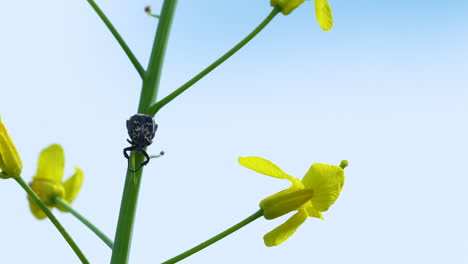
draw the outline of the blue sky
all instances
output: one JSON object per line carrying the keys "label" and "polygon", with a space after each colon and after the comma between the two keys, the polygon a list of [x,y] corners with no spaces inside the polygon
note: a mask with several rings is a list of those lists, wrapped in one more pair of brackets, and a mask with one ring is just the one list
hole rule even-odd
{"label": "blue sky", "polygon": [[[260,219],[226,239],[188,259],[184,263],[411,263],[466,263],[468,240],[465,187],[468,183],[464,165],[468,156],[467,98],[468,42],[468,1],[330,1],[336,25],[330,32],[322,32],[315,21],[313,2],[306,2],[289,16],[279,16],[245,48],[162,110],[156,118],[159,128],[150,152],[166,151],[166,157],[152,161],[145,169],[132,247],[131,263],[156,263],[161,262],[199,243],[253,213],[261,199],[287,187],[287,183],[257,174],[238,165],[236,157],[256,155],[269,159],[291,175],[301,178],[313,162],[337,164],[344,158],[349,161],[344,189],[336,204],[325,215],[326,220],[308,219],[295,235],[279,247],[265,248],[261,236],[287,219],[268,220]],[[118,214],[126,166],[121,150],[126,146],[125,120],[135,112],[141,86],[138,75],[106,28],[84,0],[65,1],[52,0],[36,2],[7,1],[0,4],[0,22],[3,40],[0,44],[0,113],[20,151],[24,164],[23,177],[28,181],[34,175],[39,151],[53,142],[62,144],[66,153],[66,177],[70,176],[75,164],[85,171],[85,184],[73,206],[113,238]],[[224,53],[255,27],[271,10],[267,1],[179,1],[161,81],[160,98],[174,90]],[[10,263],[77,263],[77,259],[50,223],[35,220],[29,212],[25,195],[13,180],[0,183],[0,206],[5,210],[0,221],[2,261]],[[97,1],[143,64],[147,63],[157,21],[145,15],[142,10],[149,3],[156,13],[162,2],[134,1]],[[71,215],[54,211],[93,263],[108,263],[110,251]]]}

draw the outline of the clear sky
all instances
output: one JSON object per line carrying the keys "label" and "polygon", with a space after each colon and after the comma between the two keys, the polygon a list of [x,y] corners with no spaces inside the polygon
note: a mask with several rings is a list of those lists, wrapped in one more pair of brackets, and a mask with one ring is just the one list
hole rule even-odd
{"label": "clear sky", "polygon": [[[467,96],[468,78],[468,2],[464,0],[444,1],[358,1],[330,0],[336,25],[330,32],[322,32],[315,21],[313,1],[306,2],[289,16],[280,15],[244,49],[161,111],[156,118],[159,128],[149,152],[155,154],[164,149],[167,155],[152,161],[145,169],[134,232],[131,263],[159,263],[207,239],[256,211],[260,200],[287,187],[288,183],[247,170],[237,164],[237,156],[260,156],[271,160],[288,173],[300,178],[314,162],[337,164],[347,158],[346,181],[342,194],[322,220],[309,218],[290,239],[278,247],[266,248],[261,236],[287,219],[258,220],[211,247],[187,259],[182,263],[357,263],[468,263],[468,214],[466,209],[468,177],[464,167],[468,156]],[[117,43],[85,0],[1,1],[0,6],[0,114],[20,152],[24,164],[23,177],[29,181],[36,171],[38,153],[51,143],[62,143],[66,157],[66,177],[72,175],[75,164],[85,171],[85,183],[73,206],[113,238],[127,165],[121,150],[127,146],[125,120],[135,113],[141,86],[139,77]],[[255,27],[271,10],[267,0],[218,1],[214,0],[180,1],[177,8],[161,83],[160,98],[174,90],[220,56]],[[36,220],[29,211],[25,195],[15,181],[0,181],[0,257],[2,263],[78,263],[78,259],[49,222]],[[146,66],[157,22],[144,14],[143,7],[149,3],[158,12],[162,1],[100,1],[99,4],[121,33],[142,63]],[[93,263],[109,263],[110,251],[102,242],[70,215],[53,210]]]}

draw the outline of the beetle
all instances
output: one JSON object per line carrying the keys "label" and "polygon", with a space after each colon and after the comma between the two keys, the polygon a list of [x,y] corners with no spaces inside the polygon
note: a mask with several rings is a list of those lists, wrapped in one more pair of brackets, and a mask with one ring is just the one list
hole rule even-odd
{"label": "beetle", "polygon": [[131,146],[123,149],[123,153],[125,157],[129,160],[130,158],[126,151],[139,151],[145,156],[146,160],[135,170],[131,170],[129,165],[129,171],[133,172],[137,171],[150,162],[150,158],[146,151],[145,152],[145,147],[151,145],[157,129],[158,127],[154,120],[151,116],[144,114],[137,113],[129,118],[126,122],[127,129],[130,140],[127,138],[127,142],[131,144]]}

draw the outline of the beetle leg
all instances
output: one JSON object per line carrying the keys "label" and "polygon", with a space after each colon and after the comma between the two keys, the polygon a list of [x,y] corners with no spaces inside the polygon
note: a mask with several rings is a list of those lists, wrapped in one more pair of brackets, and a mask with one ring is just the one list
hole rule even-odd
{"label": "beetle leg", "polygon": [[134,170],[131,170],[129,166],[129,169],[132,172],[136,172],[141,169],[141,168],[149,163],[150,159],[150,158],[146,151],[142,148],[136,148],[137,151],[139,151],[145,156],[146,160],[140,164],[138,168]]}
{"label": "beetle leg", "polygon": [[130,158],[128,154],[127,155],[127,151],[132,151],[136,149],[136,147],[132,146],[129,147],[125,148],[124,147],[123,152],[124,156],[128,159]]}
{"label": "beetle leg", "polygon": [[146,151],[143,149],[141,151],[144,156],[146,157],[146,161],[141,164],[141,166],[144,166],[148,164],[150,160],[150,158]]}

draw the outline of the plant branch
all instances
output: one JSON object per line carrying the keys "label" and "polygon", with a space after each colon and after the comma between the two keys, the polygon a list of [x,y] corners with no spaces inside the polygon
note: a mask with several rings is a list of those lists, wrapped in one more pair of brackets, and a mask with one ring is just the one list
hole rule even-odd
{"label": "plant branch", "polygon": [[86,226],[100,238],[105,244],[109,246],[111,250],[113,246],[113,242],[101,231],[88,220],[71,207],[70,205],[62,200],[57,196],[55,197],[54,198],[54,202],[60,206],[61,207],[65,209],[78,219],[81,222]]}
{"label": "plant branch", "polygon": [[18,183],[27,193],[32,199],[44,212],[55,226],[60,233],[76,254],[83,264],[88,264],[89,262],[85,256],[77,245],[65,229],[58,220],[52,213],[49,209],[37,195],[30,187],[21,177],[16,177],[18,178],[14,178]]}
{"label": "plant branch", "polygon": [[163,264],[172,264],[180,261],[188,257],[209,246],[238,230],[248,224],[252,222],[262,216],[263,216],[263,209],[261,209],[256,212],[250,216],[226,230],[196,246],[191,249],[184,252],[162,263]]}
{"label": "plant branch", "polygon": [[173,92],[161,100],[151,106],[148,112],[149,115],[153,116],[163,107],[185,91],[213,70],[220,65],[244,46],[260,32],[265,28],[265,27],[280,11],[277,7],[271,11],[271,12],[253,31],[231,49],[221,57],[214,62],[190,80],[177,89]]}
{"label": "plant branch", "polygon": [[145,71],[136,57],[123,39],[115,28],[110,21],[105,15],[103,12],[95,2],[94,0],[87,0],[88,2],[98,15],[110,31],[122,48],[132,63],[142,79],[144,79],[145,75]]}

